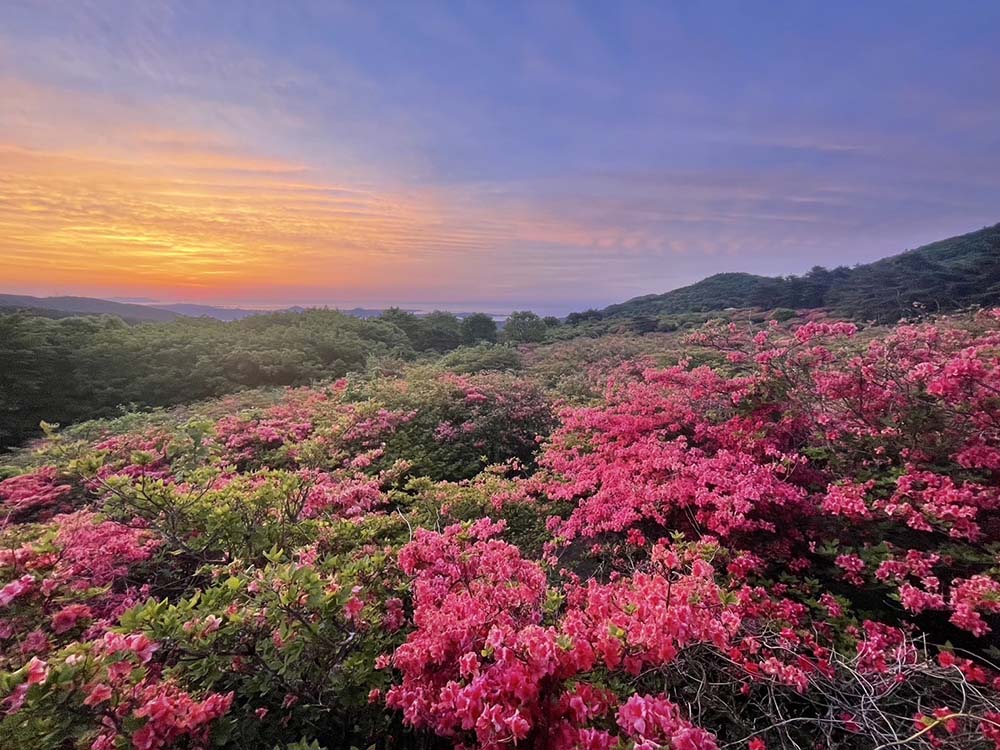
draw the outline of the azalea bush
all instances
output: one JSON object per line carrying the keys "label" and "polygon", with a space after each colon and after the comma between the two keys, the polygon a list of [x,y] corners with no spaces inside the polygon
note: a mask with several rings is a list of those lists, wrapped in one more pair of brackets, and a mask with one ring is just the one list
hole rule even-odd
{"label": "azalea bush", "polygon": [[537,447],[537,437],[548,433],[553,423],[551,404],[541,388],[529,379],[507,373],[491,372],[464,375],[434,370],[412,369],[406,377],[382,378],[363,384],[356,389],[355,398],[363,396],[368,404],[378,404],[379,413],[403,415],[399,424],[384,440],[385,452],[379,464],[397,461],[407,461],[415,474],[440,479],[471,479],[488,465],[514,459],[526,464],[532,463]]}
{"label": "azalea bush", "polygon": [[402,365],[370,375],[75,428],[12,457],[0,493],[0,747],[119,749],[341,747],[702,750],[788,748],[1000,748],[1000,314],[989,311],[868,331],[827,319],[710,324],[681,337],[559,343],[527,351],[518,373]]}

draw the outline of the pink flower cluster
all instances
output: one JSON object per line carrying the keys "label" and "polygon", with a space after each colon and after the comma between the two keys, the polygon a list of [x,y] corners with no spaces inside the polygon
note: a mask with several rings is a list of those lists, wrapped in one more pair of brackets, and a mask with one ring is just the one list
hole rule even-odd
{"label": "pink flower cluster", "polygon": [[[503,527],[484,519],[470,526],[453,525],[440,534],[421,530],[400,553],[400,567],[414,577],[414,631],[392,657],[392,666],[402,674],[402,681],[386,693],[386,704],[402,710],[405,722],[456,738],[472,734],[481,748],[499,748],[545,730],[558,747],[610,747],[618,738],[592,724],[614,708],[607,693],[590,689],[583,679],[596,669],[624,670],[635,676],[646,666],[662,667],[674,660],[682,649],[699,643],[727,648],[740,624],[733,604],[725,605],[711,566],[696,558],[691,574],[666,571],[640,575],[603,585],[595,581],[567,588],[566,611],[555,626],[542,626],[545,578],[539,566],[522,558],[518,549],[491,537]],[[623,735],[644,747],[665,746],[708,750],[716,748],[713,735],[688,723],[665,697],[632,697],[617,710]]]}
{"label": "pink flower cluster", "polygon": [[[763,412],[753,418],[733,415],[733,401],[746,384],[740,379],[727,381],[709,368],[686,369],[677,367],[662,371],[645,371],[640,379],[613,380],[608,388],[606,406],[567,410],[540,461],[552,478],[538,483],[538,491],[551,499],[577,499],[578,507],[558,533],[565,539],[623,530],[647,520],[664,529],[690,529],[723,537],[775,532],[778,519],[801,512],[807,493],[790,480],[797,458],[788,453],[788,435],[773,434],[772,414]],[[709,416],[731,413],[730,423],[716,424]]]}
{"label": "pink flower cluster", "polygon": [[[767,562],[756,574],[783,567],[800,573],[817,567],[819,549],[837,538],[839,549],[823,552],[848,584],[866,586],[869,570],[896,559],[876,550],[887,536],[912,545],[904,554],[950,543],[969,543],[967,555],[1000,539],[994,517],[1000,509],[1000,426],[996,383],[1000,381],[1000,335],[994,319],[984,315],[968,325],[902,326],[863,345],[852,342],[857,330],[849,323],[811,322],[787,332],[776,325],[755,334],[736,325],[710,327],[690,337],[690,342],[726,356],[727,368],[676,366],[661,370],[624,366],[608,380],[603,404],[565,410],[539,461],[544,470],[524,483],[536,498],[574,503],[569,519],[550,523],[554,552],[578,539],[625,532],[632,542],[681,531],[693,539],[708,533]],[[997,581],[987,559],[977,561],[971,570],[954,559],[938,560],[936,573],[908,571],[901,576],[880,575],[911,614],[946,609],[954,625],[980,636],[990,633],[994,607],[990,586],[961,583],[978,571],[980,581]]]}
{"label": "pink flower cluster", "polygon": [[101,520],[99,516],[91,511],[79,511],[73,514],[59,517],[56,541],[63,551],[57,566],[57,576],[80,588],[86,588],[105,585],[122,576],[135,564],[149,559],[161,542],[146,528],[129,526],[113,521]]}
{"label": "pink flower cluster", "polygon": [[694,726],[680,715],[680,710],[666,698],[660,697],[633,695],[619,709],[617,718],[618,724],[628,737],[634,741],[636,750],[655,750],[666,747],[676,750],[716,750],[717,746],[714,736],[705,730]]}
{"label": "pink flower cluster", "polygon": [[44,520],[56,512],[67,509],[65,501],[73,489],[70,485],[60,481],[55,467],[47,466],[30,473],[19,475],[0,481],[0,530],[12,520],[24,521],[29,515],[36,514],[36,520]]}

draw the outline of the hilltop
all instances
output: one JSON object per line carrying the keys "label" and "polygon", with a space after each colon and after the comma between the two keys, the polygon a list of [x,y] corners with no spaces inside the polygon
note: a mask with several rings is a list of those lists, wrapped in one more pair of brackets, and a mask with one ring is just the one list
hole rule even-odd
{"label": "hilltop", "polygon": [[96,298],[69,296],[47,297],[37,297],[24,295],[0,294],[0,312],[23,311],[50,317],[62,317],[66,315],[114,315],[128,321],[142,321],[163,322],[175,320],[183,316],[179,313],[169,310],[146,305],[117,302]]}
{"label": "hilltop", "polygon": [[[904,317],[916,307],[936,312],[954,310],[973,305],[985,306],[1000,303],[1000,224],[977,231],[939,241],[867,264],[829,269],[817,266],[802,276],[769,277],[745,273],[718,273],[694,284],[661,294],[641,296],[597,311],[601,318],[627,318],[712,311],[730,308],[827,308],[839,316],[890,323]],[[592,313],[576,315],[592,318],[598,316]]]}

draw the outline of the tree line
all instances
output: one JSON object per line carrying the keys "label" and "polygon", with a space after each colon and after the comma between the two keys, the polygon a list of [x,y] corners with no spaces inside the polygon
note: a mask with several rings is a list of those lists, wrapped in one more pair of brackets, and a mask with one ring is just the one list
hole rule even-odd
{"label": "tree line", "polygon": [[22,312],[0,315],[0,448],[16,445],[39,434],[40,421],[65,424],[117,414],[121,407],[158,407],[191,402],[253,387],[303,385],[321,378],[334,378],[365,369],[371,358],[412,359],[423,354],[443,354],[465,346],[541,341],[545,336],[546,322],[532,312],[513,313],[502,331],[491,316],[478,313],[459,318],[452,313],[437,311],[421,316],[392,307],[377,318],[364,320],[331,310],[272,313],[227,323],[207,318],[183,318],[172,322],[129,324],[114,316],[78,316],[53,318]]}

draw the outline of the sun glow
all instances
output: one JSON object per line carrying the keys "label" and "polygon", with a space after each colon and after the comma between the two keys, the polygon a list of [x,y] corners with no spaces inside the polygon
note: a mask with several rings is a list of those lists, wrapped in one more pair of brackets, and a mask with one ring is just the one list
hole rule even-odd
{"label": "sun glow", "polygon": [[297,284],[303,280],[337,287],[361,283],[383,255],[392,254],[403,268],[407,252],[425,250],[432,245],[460,246],[470,240],[459,234],[442,238],[438,233],[440,209],[426,201],[404,196],[386,196],[302,179],[301,168],[228,158],[220,165],[210,161],[197,165],[144,155],[131,161],[6,146],[0,149],[0,159],[5,167],[0,178],[0,228],[5,239],[5,274],[8,285],[24,284],[43,276],[55,285],[102,288],[127,287],[191,289],[209,285],[216,293],[238,286]]}

